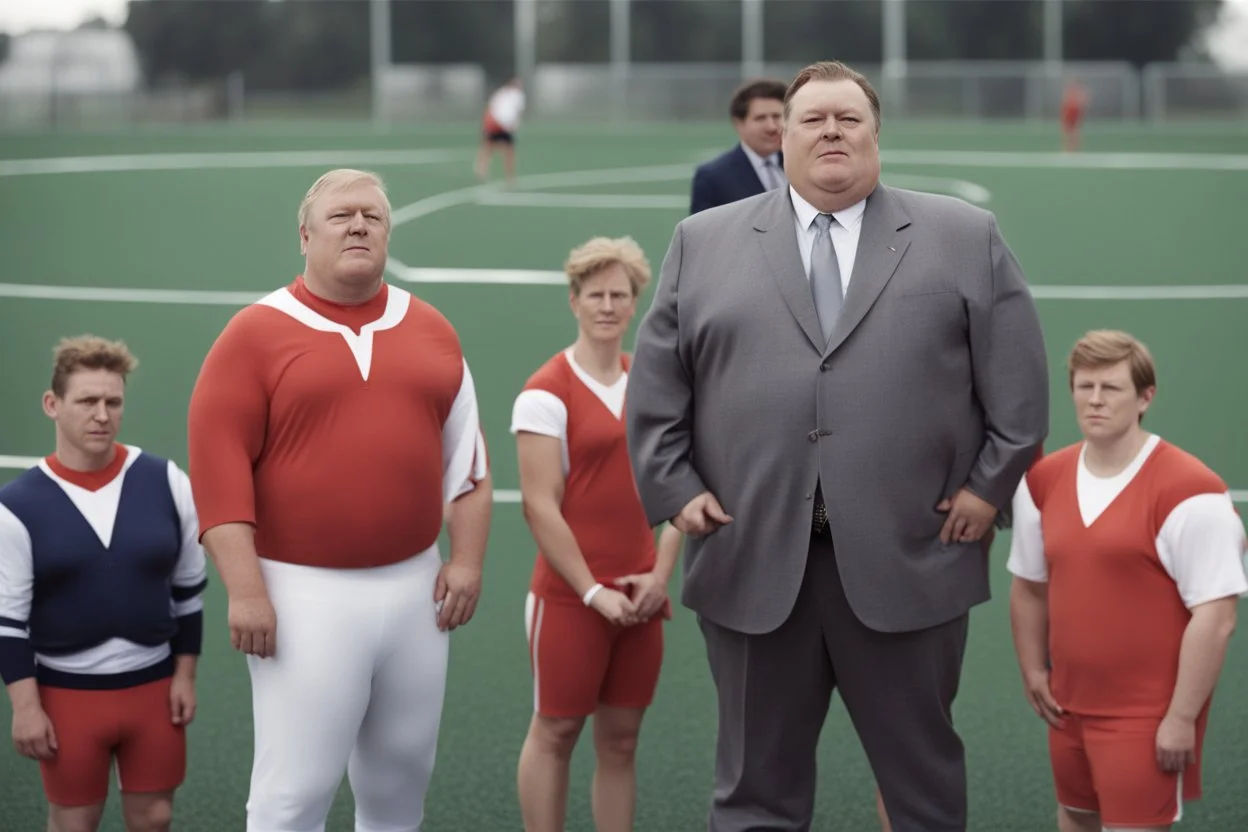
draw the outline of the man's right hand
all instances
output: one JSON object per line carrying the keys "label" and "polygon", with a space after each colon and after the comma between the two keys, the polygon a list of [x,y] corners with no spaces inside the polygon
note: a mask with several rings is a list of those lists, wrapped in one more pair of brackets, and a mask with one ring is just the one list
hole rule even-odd
{"label": "man's right hand", "polygon": [[12,734],[15,747],[20,755],[37,760],[51,759],[57,753],[58,745],[54,728],[45,711],[40,706],[14,710],[12,722]]}
{"label": "man's right hand", "polygon": [[725,512],[713,494],[708,491],[695,496],[671,521],[672,525],[684,534],[692,536],[706,536],[722,526],[732,522],[732,517]]}
{"label": "man's right hand", "polygon": [[232,646],[245,654],[266,658],[274,656],[276,647],[276,612],[266,595],[236,599],[230,599],[228,607],[228,622]]}
{"label": "man's right hand", "polygon": [[1026,693],[1029,703],[1039,716],[1054,728],[1061,728],[1063,719],[1063,712],[1053,696],[1050,687],[1050,674],[1046,669],[1026,674],[1024,678]]}
{"label": "man's right hand", "polygon": [[637,607],[627,595],[619,591],[605,587],[594,594],[589,605],[611,622],[618,626],[630,626],[638,622]]}

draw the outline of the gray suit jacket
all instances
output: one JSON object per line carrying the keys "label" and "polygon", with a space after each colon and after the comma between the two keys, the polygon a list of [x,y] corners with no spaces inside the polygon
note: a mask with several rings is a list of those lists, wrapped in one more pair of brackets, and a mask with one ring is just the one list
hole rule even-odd
{"label": "gray suit jacket", "polygon": [[717,624],[748,633],[769,632],[787,619],[804,576],[816,483],[821,483],[847,597],[861,622],[879,631],[912,631],[948,621],[990,597],[987,557],[980,543],[941,543],[939,501],[965,486],[1004,512],[1047,433],[1049,404],[1046,354],[1036,309],[1019,264],[1002,239],[993,214],[953,198],[879,186],[867,200],[857,257],[838,323],[825,346],[802,263],[788,188],[778,189],[681,220],[664,260],[653,303],[640,325],[626,394],[629,450],[642,502],[653,526],[673,517],[696,495],[709,489],[735,520],[710,535],[686,541],[682,602]]}

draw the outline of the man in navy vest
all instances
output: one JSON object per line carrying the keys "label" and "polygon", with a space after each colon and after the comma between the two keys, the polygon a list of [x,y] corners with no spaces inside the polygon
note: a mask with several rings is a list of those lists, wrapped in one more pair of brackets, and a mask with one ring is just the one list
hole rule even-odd
{"label": "man in navy vest", "polygon": [[732,123],[740,139],[739,143],[719,156],[699,166],[693,178],[690,213],[694,214],[712,207],[736,201],[787,185],[780,148],[783,118],[783,103],[787,87],[783,82],[771,79],[757,79],[745,83],[735,91],[730,104]]}
{"label": "man in navy vest", "polygon": [[138,363],[124,344],[90,336],[62,340],[56,349],[51,387],[43,396],[43,410],[56,423],[56,451],[0,489],[0,673],[13,705],[13,741],[19,753],[40,762],[45,793],[50,805],[49,830],[97,830],[109,789],[110,765],[115,761],[126,828],[134,832],[163,832],[171,827],[173,793],[185,778],[187,727],[195,713],[194,673],[202,639],[202,594],[206,585],[205,556],[198,542],[198,522],[187,475],[174,463],[116,441],[122,418],[126,379]]}

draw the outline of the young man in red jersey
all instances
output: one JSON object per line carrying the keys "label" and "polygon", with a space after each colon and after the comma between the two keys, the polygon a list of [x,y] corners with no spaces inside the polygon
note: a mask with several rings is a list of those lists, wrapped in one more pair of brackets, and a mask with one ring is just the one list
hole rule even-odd
{"label": "young man in red jersey", "polygon": [[572,251],[564,267],[570,281],[569,302],[579,327],[575,344],[558,352],[530,378],[514,404],[512,428],[517,438],[524,514],[539,549],[525,612],[534,682],[534,714],[520,757],[517,777],[525,832],[560,832],[564,829],[570,760],[586,718],[593,715],[597,764],[593,784],[593,812],[597,832],[624,832],[633,828],[635,797],[635,750],[644,712],[653,699],[663,655],[662,621],[671,616],[666,588],[677,558],[682,536],[666,525],[657,544],[639,500],[626,447],[624,400],[630,362],[621,345],[651,271],[640,248],[630,238],[610,239],[598,237]]}
{"label": "young man in red jersey", "polygon": [[1244,570],[1245,532],[1224,482],[1199,460],[1141,427],[1156,390],[1154,362],[1145,346],[1125,332],[1093,330],[1076,343],[1068,362],[1076,418],[1085,439],[1039,459],[1021,483],[1014,501],[1014,528],[1008,567],[1013,574],[1011,615],[1016,649],[1028,700],[1047,725],[1061,832],[1098,832],[1102,829],[1168,830],[1181,816],[1183,803],[1201,795],[1201,750],[1212,696],[1236,620],[1237,598],[1248,590]]}
{"label": "young man in red jersey", "polygon": [[0,671],[13,705],[13,741],[20,755],[39,760],[50,811],[48,832],[93,832],[101,823],[114,763],[126,828],[132,832],[165,832],[171,826],[174,792],[183,782],[187,765],[186,730],[196,712],[195,672],[202,639],[202,594],[206,586],[205,558],[197,539],[198,525],[188,477],[175,463],[117,441],[124,411],[126,380],[138,363],[125,344],[91,336],[64,339],[55,350],[51,388],[43,396],[43,410],[56,424],[56,451],[0,489]]}
{"label": "young man in red jersey", "polygon": [[[212,347],[191,396],[188,431],[191,469],[205,546],[221,574],[228,596],[232,645],[248,656],[255,726],[255,751],[247,812],[247,832],[321,830],[345,771],[356,802],[355,832],[414,832],[421,828],[444,702],[450,631],[472,619],[479,595],[492,498],[473,382],[455,329],[439,311],[384,279],[391,214],[382,181],[371,173],[347,169],[328,172],[311,186],[299,210],[299,233],[306,269],[295,281],[236,313]],[[449,534],[450,556],[444,563],[436,543],[445,519]]]}

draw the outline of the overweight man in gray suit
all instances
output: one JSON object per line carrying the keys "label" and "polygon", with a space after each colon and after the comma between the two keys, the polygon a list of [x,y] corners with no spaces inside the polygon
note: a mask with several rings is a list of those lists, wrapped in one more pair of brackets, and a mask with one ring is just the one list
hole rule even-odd
{"label": "overweight man in gray suit", "polygon": [[719,732],[710,831],[809,830],[814,801],[816,748],[833,689],[839,690],[873,769],[895,832],[963,831],[967,826],[964,750],[950,717],[962,664],[970,607],[989,599],[989,572],[982,538],[1001,517],[1048,431],[1048,371],[1039,320],[1022,272],[988,212],[952,198],[895,189],[879,184],[879,98],[865,78],[839,63],[819,63],[799,72],[785,96],[784,160],[790,186],[683,219],[666,254],[652,306],[640,326],[627,391],[628,437],[638,488],[652,525],[669,519],[688,535],[682,601],[698,614],[718,695]]}

